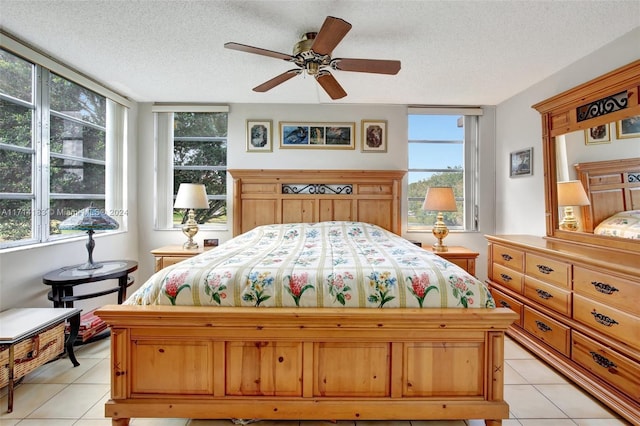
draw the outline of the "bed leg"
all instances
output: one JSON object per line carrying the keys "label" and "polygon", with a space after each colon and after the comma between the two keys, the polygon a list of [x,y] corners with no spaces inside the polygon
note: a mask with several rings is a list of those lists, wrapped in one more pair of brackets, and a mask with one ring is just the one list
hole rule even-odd
{"label": "bed leg", "polygon": [[486,419],[485,421],[485,425],[488,426],[502,426],[502,420],[500,419],[495,420],[493,419]]}
{"label": "bed leg", "polygon": [[129,426],[130,418],[112,418],[112,426]]}

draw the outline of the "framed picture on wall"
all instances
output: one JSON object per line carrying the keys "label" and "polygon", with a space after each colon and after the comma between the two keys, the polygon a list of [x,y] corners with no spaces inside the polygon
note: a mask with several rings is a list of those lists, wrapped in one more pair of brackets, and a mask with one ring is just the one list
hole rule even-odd
{"label": "framed picture on wall", "polygon": [[361,152],[387,152],[387,122],[384,120],[362,120],[362,128],[361,137],[362,139]]}
{"label": "framed picture on wall", "polygon": [[533,158],[532,154],[533,148],[522,149],[524,150],[515,151],[510,153],[510,177],[531,176],[532,174],[532,162]]}
{"label": "framed picture on wall", "polygon": [[640,116],[634,116],[617,121],[617,139],[634,138],[640,138]]}
{"label": "framed picture on wall", "polygon": [[272,120],[247,120],[247,152],[271,152],[273,148],[272,137]]}
{"label": "framed picture on wall", "polygon": [[289,148],[344,149],[355,149],[355,123],[316,123],[280,122],[280,148]]}
{"label": "framed picture on wall", "polygon": [[588,145],[610,143],[611,139],[610,134],[609,124],[605,124],[597,126],[585,130],[585,144]]}

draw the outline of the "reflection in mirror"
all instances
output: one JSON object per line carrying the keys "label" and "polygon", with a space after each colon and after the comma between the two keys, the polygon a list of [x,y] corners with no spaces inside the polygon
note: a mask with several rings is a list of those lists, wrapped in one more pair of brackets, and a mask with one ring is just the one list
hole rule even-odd
{"label": "reflection in mirror", "polygon": [[[640,211],[636,214],[628,212],[640,208],[640,170],[637,174],[632,172],[638,162],[633,162],[633,157],[640,157],[640,116],[638,116],[555,137],[556,175],[558,184],[556,203],[560,220],[556,229],[597,234],[603,236],[626,238],[640,238]],[[598,225],[607,220],[616,226],[606,228],[604,223],[599,230]],[[577,192],[579,189],[587,189],[583,199]],[[596,197],[596,205],[590,206],[591,197]],[[569,183],[575,181],[579,184],[579,188]],[[593,171],[594,167],[600,167],[598,174]],[[611,217],[622,212],[627,212],[615,218]],[[622,164],[616,160],[626,160]],[[595,185],[601,186],[595,191]],[[568,193],[570,187],[574,192]]]}
{"label": "reflection in mirror", "polygon": [[586,193],[582,184],[579,180],[570,180],[566,181],[559,181],[557,184],[557,191],[558,207],[564,207],[564,215],[559,224],[560,229],[568,231],[577,231],[581,229],[581,225],[574,214],[573,207],[578,206],[586,206],[590,205],[590,201]]}

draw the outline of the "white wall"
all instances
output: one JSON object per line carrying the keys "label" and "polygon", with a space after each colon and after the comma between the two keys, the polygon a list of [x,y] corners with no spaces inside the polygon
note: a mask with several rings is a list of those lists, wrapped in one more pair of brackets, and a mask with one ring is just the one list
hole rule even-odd
{"label": "white wall", "polygon": [[585,131],[581,130],[564,135],[566,142],[566,147],[567,171],[568,179],[577,179],[577,174],[573,165],[577,163],[599,161],[628,158],[640,156],[640,138],[617,138],[616,123],[609,123],[609,141],[599,144],[585,145]]}
{"label": "white wall", "polygon": [[[407,127],[407,106],[341,105],[232,104],[230,108],[228,134],[228,167],[248,169],[351,169],[406,170],[408,166]],[[139,132],[140,152],[138,168],[139,177],[140,233],[140,282],[153,273],[153,257],[149,253],[152,249],[165,245],[180,244],[186,239],[180,230],[153,230],[154,204],[153,184],[154,176],[153,152],[154,148],[153,131],[153,117],[150,104],[140,105]],[[318,122],[354,122],[356,130],[356,150],[309,149],[279,149],[279,121]],[[484,256],[487,248],[482,234],[493,232],[493,193],[494,124],[495,116],[493,108],[489,108],[481,120],[482,133],[480,137],[481,151],[481,232],[467,233],[451,233],[445,241],[450,245],[462,245],[473,248]],[[267,153],[246,152],[246,123],[247,119],[258,120],[272,120],[274,145],[273,152]],[[387,120],[388,149],[386,153],[362,153],[360,149],[361,139],[361,122],[363,120]],[[231,238],[231,228],[223,232],[201,230],[195,238],[200,245],[204,238],[218,238],[221,242]],[[404,235],[429,245],[433,244],[434,238],[431,233]],[[483,257],[478,263],[478,276],[486,277],[486,261]],[[231,217],[233,206],[229,205]],[[406,212],[406,202],[402,210]],[[229,184],[229,193],[233,190]]]}
{"label": "white wall", "polygon": [[[542,160],[542,136],[540,115],[531,106],[550,97],[583,83],[640,58],[640,26],[620,38],[511,98],[497,106],[496,147],[496,234],[529,234],[542,236],[546,234],[544,203],[544,186]],[[509,153],[528,147],[534,147],[533,176],[509,178]]]}
{"label": "white wall", "polygon": [[[42,277],[45,273],[62,267],[85,262],[88,256],[86,246],[87,236],[85,236],[55,243],[4,250],[0,254],[0,311],[15,307],[52,307],[51,302],[46,298],[50,287],[42,283]],[[127,222],[129,230],[106,235],[95,234],[95,248],[93,254],[94,261],[117,259],[138,260],[138,211],[136,185],[137,175],[135,166],[130,166],[126,172],[127,188],[126,200],[128,213]],[[137,108],[134,103],[128,114],[128,139],[126,152],[128,165],[135,165],[137,161]],[[112,294],[98,298],[75,302],[75,306],[88,310],[109,303],[116,303],[116,294]],[[116,279],[93,284],[76,286],[74,294],[82,294],[88,291],[112,287],[117,285]]]}

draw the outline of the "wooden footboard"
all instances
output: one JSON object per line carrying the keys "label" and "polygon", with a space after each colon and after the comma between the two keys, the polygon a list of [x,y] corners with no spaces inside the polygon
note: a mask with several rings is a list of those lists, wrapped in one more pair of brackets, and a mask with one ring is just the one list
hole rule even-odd
{"label": "wooden footboard", "polygon": [[131,417],[276,419],[357,420],[486,419],[487,425],[500,425],[508,415],[508,405],[503,399],[504,332],[518,315],[507,309],[327,309],[297,308],[232,308],[110,305],[95,312],[111,326],[111,398],[104,409],[114,425],[127,425]]}

